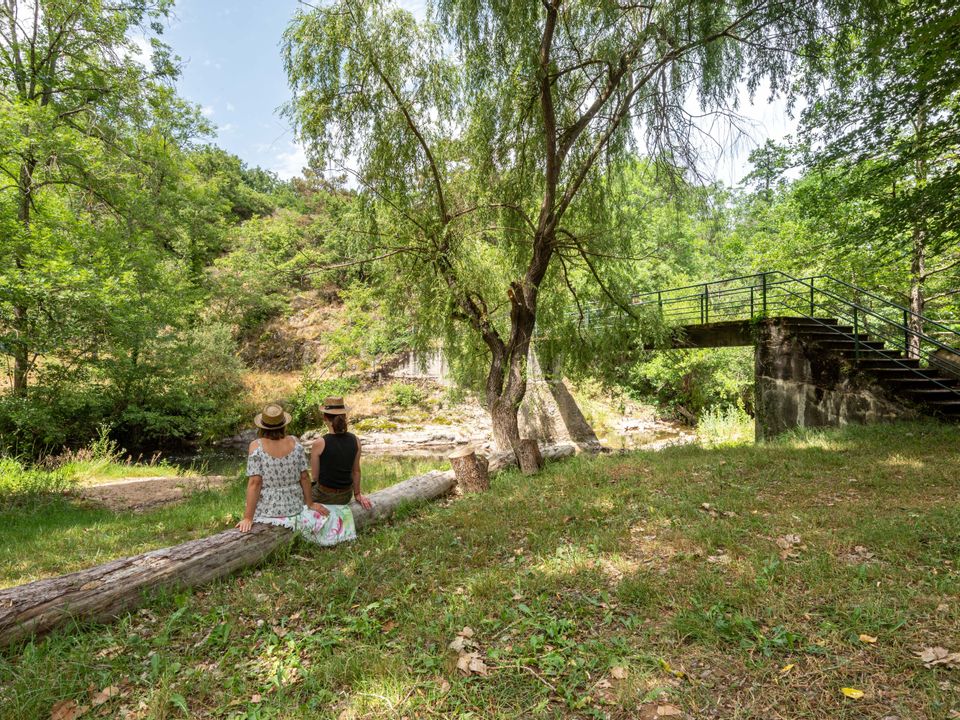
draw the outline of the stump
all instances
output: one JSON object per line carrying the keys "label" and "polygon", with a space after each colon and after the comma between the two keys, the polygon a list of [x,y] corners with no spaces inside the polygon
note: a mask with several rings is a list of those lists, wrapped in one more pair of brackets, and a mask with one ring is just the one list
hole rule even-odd
{"label": "stump", "polygon": [[521,472],[525,475],[532,475],[537,473],[542,468],[544,461],[540,451],[538,443],[535,439],[526,438],[521,440],[516,449],[517,458]]}
{"label": "stump", "polygon": [[467,446],[456,451],[448,456],[456,478],[457,491],[464,493],[485,491],[489,489],[490,483],[488,468],[489,464],[486,458],[477,454],[473,447]]}

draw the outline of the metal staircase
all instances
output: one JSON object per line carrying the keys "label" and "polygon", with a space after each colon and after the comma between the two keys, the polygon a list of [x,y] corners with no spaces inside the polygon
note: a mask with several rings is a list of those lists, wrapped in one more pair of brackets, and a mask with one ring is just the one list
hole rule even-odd
{"label": "metal staircase", "polygon": [[804,341],[823,350],[844,356],[858,370],[872,377],[881,387],[922,406],[935,415],[960,420],[960,327],[952,327],[915,313],[872,292],[827,275],[796,278],[779,270],[633,295],[630,302],[637,312],[658,314],[667,324],[681,327],[733,321],[751,321],[773,318],[780,318]]}

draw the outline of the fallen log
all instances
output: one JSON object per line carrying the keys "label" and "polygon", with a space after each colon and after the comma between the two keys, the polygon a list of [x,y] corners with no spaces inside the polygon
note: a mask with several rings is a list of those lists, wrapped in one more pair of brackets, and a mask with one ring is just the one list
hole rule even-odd
{"label": "fallen log", "polygon": [[[492,474],[507,468],[517,466],[518,462],[516,454],[511,450],[491,454],[489,461],[489,472]],[[572,444],[558,444],[540,448],[541,456],[544,461],[550,461],[572,456],[576,453],[576,446]]]}
{"label": "fallen log", "polygon": [[[9,645],[34,634],[41,634],[73,619],[105,621],[141,605],[149,591],[174,588],[188,588],[209,582],[261,561],[282,544],[294,537],[288,529],[258,524],[248,533],[233,529],[182,544],[112,561],[105,564],[59,577],[41,580],[0,591],[0,645]],[[357,529],[387,519],[402,503],[434,499],[446,494],[453,488],[455,480],[453,471],[433,471],[368,495],[373,507],[368,511],[351,502]]]}
{"label": "fallen log", "polygon": [[[248,534],[232,529],[208,537],[130,557],[122,558],[81,571],[0,590],[0,646],[7,646],[35,634],[39,635],[75,619],[106,621],[143,604],[151,591],[199,586],[260,562],[281,545],[294,538],[290,530],[256,523]],[[351,505],[357,529],[377,523],[389,517],[404,503],[435,499],[449,493],[456,484],[455,473],[451,470],[429,472],[368,495],[373,507],[368,511],[352,501]],[[518,463],[515,453],[507,452],[493,455],[488,463],[490,475]],[[572,444],[548,446],[541,450],[544,460],[553,460],[573,455],[576,449]]]}

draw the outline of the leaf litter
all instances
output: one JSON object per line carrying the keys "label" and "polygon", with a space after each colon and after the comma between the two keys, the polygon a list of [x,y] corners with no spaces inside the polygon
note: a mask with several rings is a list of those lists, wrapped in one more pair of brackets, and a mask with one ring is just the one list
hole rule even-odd
{"label": "leaf litter", "polygon": [[926,668],[931,669],[938,667],[942,667],[946,669],[960,669],[960,652],[951,652],[945,648],[937,646],[935,647],[927,647],[914,653],[923,663]]}
{"label": "leaf litter", "polygon": [[473,675],[488,676],[489,669],[478,649],[477,643],[473,640],[474,632],[472,628],[465,626],[448,645],[449,650],[456,652],[458,656],[456,666],[461,673],[468,676]]}

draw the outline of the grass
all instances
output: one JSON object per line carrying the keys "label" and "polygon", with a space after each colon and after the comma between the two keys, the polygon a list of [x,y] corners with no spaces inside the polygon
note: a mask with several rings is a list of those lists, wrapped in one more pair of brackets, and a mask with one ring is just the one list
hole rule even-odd
{"label": "grass", "polygon": [[[33,477],[39,475],[31,492],[0,492],[0,587],[7,587],[84,568],[113,559],[195,539],[230,527],[242,517],[246,484],[242,471],[242,459],[235,459],[232,469],[224,466],[222,472],[238,476],[225,490],[198,491],[182,503],[139,514],[114,512],[85,504],[62,492],[72,485],[57,485],[55,480],[62,477],[55,472],[26,471]],[[370,457],[363,460],[363,486],[365,492],[371,492],[438,467],[436,460]],[[0,459],[0,477],[4,477],[4,461]]]}
{"label": "grass", "polygon": [[[364,534],[354,543],[326,551],[298,544],[261,567],[196,591],[155,598],[147,608],[107,626],[75,626],[0,653],[0,716],[14,718],[47,717],[57,701],[89,702],[91,692],[115,684],[121,693],[100,708],[111,715],[162,718],[379,718],[656,717],[657,708],[679,707],[687,718],[952,718],[960,709],[957,670],[927,669],[912,653],[930,645],[960,651],[960,428],[916,423],[792,435],[777,443],[706,448],[689,446],[555,463],[533,480],[509,473],[497,477],[489,493],[410,509],[402,520]],[[462,674],[448,645],[466,626],[489,674]],[[844,697],[844,687],[863,691],[860,700]]]}
{"label": "grass", "polygon": [[709,409],[703,413],[697,424],[696,430],[698,442],[707,447],[717,447],[727,445],[748,444],[754,442],[755,434],[755,421],[741,407],[733,406],[731,407],[716,407]]}
{"label": "grass", "polygon": [[24,464],[15,460],[5,459],[9,463],[20,465],[20,474],[10,465],[10,471],[7,475],[6,494],[16,491],[16,480],[18,475],[22,478],[28,477],[37,470],[46,471],[49,482],[53,488],[62,484],[68,487],[99,484],[134,477],[176,476],[203,473],[203,468],[184,468],[160,459],[158,454],[146,462],[129,458],[125,450],[109,437],[109,429],[101,426],[98,438],[87,447],[76,450],[66,450],[60,455],[45,457],[39,468],[28,469]]}

